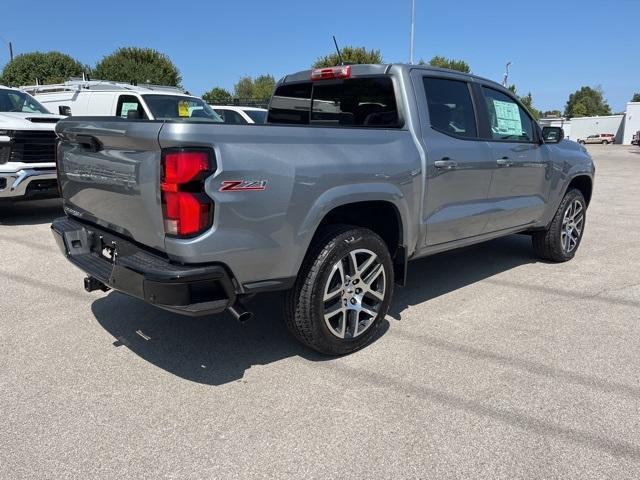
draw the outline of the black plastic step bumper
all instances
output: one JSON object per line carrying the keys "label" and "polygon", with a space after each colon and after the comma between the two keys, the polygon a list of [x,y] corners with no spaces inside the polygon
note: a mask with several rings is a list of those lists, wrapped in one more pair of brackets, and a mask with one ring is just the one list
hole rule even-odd
{"label": "black plastic step bumper", "polygon": [[108,287],[130,295],[162,308],[182,314],[196,316],[222,312],[236,301],[235,289],[231,277],[224,266],[220,264],[208,265],[182,265],[171,263],[168,259],[149,251],[130,241],[94,226],[81,223],[68,217],[61,217],[53,221],[51,228],[59,248],[71,262],[90,276]]}

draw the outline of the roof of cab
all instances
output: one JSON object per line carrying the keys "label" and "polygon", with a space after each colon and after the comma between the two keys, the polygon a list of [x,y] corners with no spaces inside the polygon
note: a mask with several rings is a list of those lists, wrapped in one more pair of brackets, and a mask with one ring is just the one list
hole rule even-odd
{"label": "roof of cab", "polygon": [[[393,63],[389,64],[351,64],[351,76],[376,75],[380,75],[404,71],[408,71],[416,69],[445,74],[452,74],[491,84],[504,89],[502,85],[492,80],[469,73],[426,65],[407,64],[399,63]],[[308,69],[284,76],[278,83],[288,83],[306,81],[310,81],[310,77],[313,69]]]}

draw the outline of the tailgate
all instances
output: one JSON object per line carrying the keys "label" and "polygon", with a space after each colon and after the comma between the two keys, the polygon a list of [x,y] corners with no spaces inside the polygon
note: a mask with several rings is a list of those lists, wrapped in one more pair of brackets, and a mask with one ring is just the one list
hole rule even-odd
{"label": "tailgate", "polygon": [[163,123],[152,121],[131,121],[126,119],[89,117],[71,117],[57,123],[56,131],[61,140],[58,146],[58,176],[66,213],[101,226],[155,249],[164,251],[164,233],[160,192],[160,151],[158,136]]}

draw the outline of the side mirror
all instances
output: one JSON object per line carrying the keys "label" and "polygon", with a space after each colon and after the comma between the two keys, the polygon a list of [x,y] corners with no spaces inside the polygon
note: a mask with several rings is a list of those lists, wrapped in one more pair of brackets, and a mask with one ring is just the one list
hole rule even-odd
{"label": "side mirror", "polygon": [[127,115],[127,119],[140,119],[140,115],[138,111],[139,110],[128,110]]}
{"label": "side mirror", "polygon": [[58,108],[59,112],[60,115],[69,116],[71,116],[71,108],[68,106],[64,105],[60,105]]}
{"label": "side mirror", "polygon": [[558,143],[565,138],[564,130],[560,127],[543,127],[542,131],[542,135],[544,143]]}

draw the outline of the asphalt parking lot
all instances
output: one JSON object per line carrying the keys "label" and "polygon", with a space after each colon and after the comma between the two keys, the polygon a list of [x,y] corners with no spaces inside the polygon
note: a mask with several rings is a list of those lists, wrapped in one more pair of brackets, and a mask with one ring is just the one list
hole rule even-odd
{"label": "asphalt parking lot", "polygon": [[115,292],[86,294],[82,287],[83,274],[67,263],[54,244],[48,225],[60,212],[57,200],[0,206],[0,478],[488,478],[616,478],[640,477],[640,147],[590,147],[596,161],[597,179],[583,243],[574,261],[559,265],[537,261],[527,236],[518,235],[411,263],[408,288],[398,289],[382,336],[366,349],[344,358],[325,358],[307,350],[288,335],[281,321],[278,295],[256,298],[250,304],[258,315],[242,326],[227,315],[196,320],[167,313]]}

